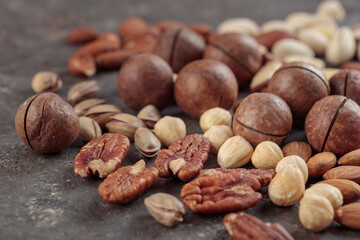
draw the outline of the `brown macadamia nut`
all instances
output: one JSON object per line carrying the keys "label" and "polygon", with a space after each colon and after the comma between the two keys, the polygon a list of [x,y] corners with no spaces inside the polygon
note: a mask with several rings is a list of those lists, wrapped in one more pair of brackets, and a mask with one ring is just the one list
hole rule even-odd
{"label": "brown macadamia nut", "polygon": [[360,71],[354,70],[340,70],[340,71],[331,77],[329,81],[330,85],[331,93],[331,95],[342,95],[347,97],[353,100],[358,104],[360,105]]}

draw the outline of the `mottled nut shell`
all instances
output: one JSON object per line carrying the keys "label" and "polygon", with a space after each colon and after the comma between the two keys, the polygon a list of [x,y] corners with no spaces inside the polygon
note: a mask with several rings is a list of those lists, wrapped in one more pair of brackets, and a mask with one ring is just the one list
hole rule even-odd
{"label": "mottled nut shell", "polygon": [[156,45],[154,50],[154,54],[156,54],[163,58],[172,68],[175,73],[178,73],[186,64],[198,59],[201,59],[205,48],[205,42],[203,38],[199,35],[191,30],[183,27],[172,27],[163,32],[159,37]]}
{"label": "mottled nut shell", "polygon": [[249,84],[252,78],[255,74],[262,64],[262,56],[259,50],[259,46],[256,40],[250,36],[244,34],[236,33],[227,33],[229,34],[215,35],[209,38],[209,43],[206,48],[203,57],[218,60],[226,64],[234,73],[237,79],[239,87],[241,88]]}
{"label": "mottled nut shell", "polygon": [[343,155],[353,150],[360,148],[360,107],[352,100],[342,96],[334,95],[333,96],[329,96],[317,102],[312,108],[306,117],[305,126],[305,131],[309,144],[318,152],[329,151],[337,155]]}
{"label": "mottled nut shell", "polygon": [[238,85],[235,77],[231,70],[224,64],[218,61],[209,59],[205,59],[203,60],[199,60],[192,62],[183,68],[180,72],[174,86],[174,93],[176,102],[184,112],[193,117],[199,118],[202,113],[211,108],[216,107],[220,107],[228,110],[233,104],[237,97],[238,91]]}
{"label": "mottled nut shell", "polygon": [[281,97],[289,106],[292,112],[294,120],[298,120],[303,121],[311,108],[315,102],[329,95],[330,91],[329,84],[323,72],[319,69],[309,64],[298,62],[285,64],[274,73],[268,84],[268,92],[269,92]]}
{"label": "mottled nut shell", "polygon": [[69,104],[61,99],[57,94],[51,93],[41,93],[28,98],[19,108],[16,114],[15,121],[15,125],[17,133],[22,141],[34,151],[38,153],[52,153],[60,151],[69,146],[77,137],[79,133],[79,120],[77,115]]}
{"label": "mottled nut shell", "polygon": [[329,81],[330,85],[331,93],[331,95],[342,95],[347,97],[353,100],[358,104],[360,105],[360,71],[354,70],[340,70],[340,71],[331,77]]}
{"label": "mottled nut shell", "polygon": [[124,62],[119,72],[118,79],[118,90],[119,94],[127,105],[133,109],[138,111],[147,105],[151,104],[155,106],[160,110],[164,108],[171,101],[172,97],[173,84],[172,77],[172,71],[169,65],[162,59],[156,55],[148,54],[139,54],[129,58],[126,62]]}
{"label": "mottled nut shell", "polygon": [[266,141],[272,141],[280,145],[289,134],[292,128],[292,117],[290,109],[286,102],[274,94],[266,93],[254,93],[247,96],[240,104],[234,116],[233,123],[233,127],[234,135],[238,135],[242,136],[251,143],[254,148],[261,142]]}

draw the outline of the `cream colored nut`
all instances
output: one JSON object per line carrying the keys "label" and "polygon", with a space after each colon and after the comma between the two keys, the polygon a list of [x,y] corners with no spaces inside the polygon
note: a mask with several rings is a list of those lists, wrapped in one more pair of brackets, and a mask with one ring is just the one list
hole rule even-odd
{"label": "cream colored nut", "polygon": [[252,163],[256,168],[263,169],[275,169],[278,163],[282,158],[283,160],[283,153],[280,147],[275,143],[271,141],[264,141],[257,145],[251,158]]}
{"label": "cream colored nut", "polygon": [[138,118],[137,117],[130,114],[124,113],[120,113],[111,117],[111,120],[107,123],[106,124],[106,128],[108,129],[110,133],[120,133],[126,136],[131,140],[134,139],[134,135],[137,129],[145,127],[145,124]]}
{"label": "cream colored nut", "polygon": [[221,34],[228,33],[241,33],[245,34],[254,35],[258,33],[259,31],[259,27],[257,23],[251,19],[245,18],[232,18],[226,20],[219,24],[218,29],[217,27],[217,32]]}
{"label": "cream colored nut", "polygon": [[176,117],[166,116],[162,118],[155,124],[154,128],[154,132],[163,145],[168,146],[169,146],[175,141],[180,138],[184,137],[186,134],[186,126],[183,120]]}
{"label": "cream colored nut", "polygon": [[146,167],[146,164],[144,160],[142,159],[141,159],[132,166],[129,172],[130,174],[135,175],[140,173],[144,171]]}
{"label": "cream colored nut", "polygon": [[360,40],[360,24],[357,25],[352,28],[352,29],[354,36],[357,42]]}
{"label": "cream colored nut", "polygon": [[300,200],[302,196],[305,189],[305,184],[302,172],[300,170],[296,165],[290,165],[278,172],[277,173],[270,183],[268,190],[269,197],[274,204],[278,206],[290,206],[294,204]]}
{"label": "cream colored nut", "polygon": [[118,113],[121,113],[122,111],[121,109],[114,105],[106,104],[99,104],[101,105],[96,105],[90,108],[84,115],[85,116],[92,118],[96,121],[97,121],[101,128],[104,129],[107,122],[108,123],[111,119],[111,117]]}
{"label": "cream colored nut", "polygon": [[174,174],[172,175],[177,175],[178,171],[186,164],[186,162],[184,158],[180,158],[173,160],[169,162],[169,167],[171,171]]}
{"label": "cream colored nut", "polygon": [[325,53],[325,51],[329,41],[327,37],[321,33],[317,31],[310,28],[304,28],[299,31],[298,35],[298,39],[309,46],[314,51],[317,56],[323,56]]}
{"label": "cream colored nut", "polygon": [[291,155],[282,159],[277,165],[275,169],[276,172],[280,172],[284,169],[291,165],[294,165],[299,168],[303,175],[304,181],[306,183],[308,179],[308,170],[306,162],[300,157],[296,155]]}
{"label": "cream colored nut", "polygon": [[314,57],[315,55],[314,51],[308,46],[305,44],[297,40],[293,39],[284,39],[277,41],[274,45],[272,49],[272,54],[276,57],[282,59],[287,56],[290,55],[298,55],[310,57]]}
{"label": "cream colored nut", "polygon": [[279,31],[285,31],[291,33],[295,32],[294,31],[293,27],[286,22],[281,20],[272,20],[265,23],[261,26],[261,32],[266,33],[266,32]]}
{"label": "cream colored nut", "polygon": [[311,23],[313,21],[314,15],[306,12],[293,12],[286,17],[286,23],[290,25],[295,31],[299,30],[299,29],[304,27]]}
{"label": "cream colored nut", "polygon": [[173,73],[172,77],[173,83],[175,83],[178,77],[178,74],[174,73]]}
{"label": "cream colored nut", "polygon": [[32,85],[31,83],[32,88],[35,93],[48,92],[57,92],[61,89],[63,84],[62,81],[59,76],[55,73],[46,71],[42,71],[35,74],[32,80]]}
{"label": "cream colored nut", "polygon": [[102,134],[101,128],[97,122],[91,118],[82,116],[79,119],[80,126],[79,137],[82,141],[88,142],[95,138],[100,137]]}
{"label": "cream colored nut", "polygon": [[95,80],[90,80],[88,81],[83,81],[74,85],[69,90],[67,95],[67,99],[70,103],[75,104],[76,104],[86,99],[93,98],[95,97],[100,90],[100,89]]}
{"label": "cream colored nut", "polygon": [[330,19],[340,22],[344,20],[346,13],[346,12],[340,1],[334,0],[326,0],[328,1],[323,1],[323,2],[319,4],[317,9],[316,14],[321,17]]}
{"label": "cream colored nut", "polygon": [[106,103],[106,100],[104,99],[97,99],[93,98],[91,99],[87,99],[83,101],[82,101],[74,106],[74,110],[77,114],[78,116],[82,116],[91,108],[98,105]]}
{"label": "cream colored nut", "polygon": [[358,44],[357,49],[357,58],[360,62],[360,44]]}
{"label": "cream colored nut", "polygon": [[179,223],[183,221],[182,217],[185,213],[185,209],[182,203],[178,199],[171,195],[166,193],[156,193],[145,199],[144,203],[147,209],[157,222],[169,227],[172,227]]}
{"label": "cream colored nut", "polygon": [[302,62],[310,64],[316,66],[316,67],[321,69],[325,67],[325,63],[322,59],[318,58],[309,57],[297,55],[289,55],[285,57],[284,56],[283,61],[284,63],[297,62]]}
{"label": "cream colored nut", "polygon": [[334,218],[334,209],[329,200],[321,195],[313,194],[314,195],[309,195],[303,198],[300,202],[299,213],[299,217],[302,224],[306,229],[316,232],[322,231],[331,224]]}
{"label": "cream colored nut", "polygon": [[152,129],[153,129],[157,121],[161,119],[161,116],[159,110],[153,105],[147,105],[138,112],[137,117],[144,122],[146,126]]}
{"label": "cream colored nut", "polygon": [[334,208],[335,209],[343,205],[343,196],[339,189],[329,184],[323,183],[318,183],[305,190],[304,195],[305,198],[309,195],[313,195],[315,194],[320,195],[328,199]]}
{"label": "cream colored nut", "polygon": [[354,35],[350,28],[346,27],[342,27],[338,29],[330,42],[327,47],[325,55],[328,62],[333,65],[339,65],[343,63],[351,60],[354,56],[356,52],[356,43]]}
{"label": "cream colored nut", "polygon": [[200,116],[200,121],[199,119],[201,129],[205,132],[212,126],[219,125],[224,125],[231,126],[231,122],[232,118],[230,113],[229,111],[219,107],[215,107],[207,110]]}
{"label": "cream colored nut", "polygon": [[337,22],[332,21],[328,19],[323,19],[317,18],[309,24],[308,23],[307,27],[320,33],[327,37],[328,40],[331,40],[333,37],[338,27],[336,23]]}
{"label": "cream colored nut", "polygon": [[340,71],[340,69],[334,68],[323,68],[322,70],[325,75],[327,79],[329,79],[334,75]]}
{"label": "cream colored nut", "polygon": [[260,87],[267,84],[265,83],[268,82],[276,71],[277,70],[282,66],[282,63],[278,61],[269,61],[256,73],[252,79],[250,86],[250,89],[253,91],[257,91],[258,88],[262,88]]}
{"label": "cream colored nut", "polygon": [[235,136],[226,140],[224,144],[220,147],[217,158],[218,164],[223,168],[235,168],[240,167],[246,164],[250,161],[253,152],[253,148],[249,142],[242,137],[240,136]]}
{"label": "cream colored nut", "polygon": [[210,152],[217,154],[220,148],[226,140],[232,137],[233,137],[233,132],[231,128],[231,127],[224,125],[216,125],[211,127],[204,133],[204,137],[210,142],[211,146]]}
{"label": "cream colored nut", "polygon": [[153,157],[157,155],[161,148],[161,143],[155,135],[147,128],[139,127],[136,131],[134,135],[134,144],[137,150],[142,154],[147,157]]}

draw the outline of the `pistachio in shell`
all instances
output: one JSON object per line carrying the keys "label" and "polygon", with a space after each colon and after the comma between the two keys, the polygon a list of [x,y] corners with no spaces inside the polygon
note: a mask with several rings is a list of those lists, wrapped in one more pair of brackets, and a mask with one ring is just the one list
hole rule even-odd
{"label": "pistachio in shell", "polygon": [[111,117],[111,120],[106,124],[106,128],[112,133],[120,133],[126,136],[130,139],[133,139],[135,133],[137,129],[141,127],[145,127],[144,123],[138,118],[137,117],[130,114],[124,113],[120,113]]}
{"label": "pistachio in shell", "polygon": [[140,110],[137,116],[138,118],[144,122],[144,123],[148,128],[153,129],[157,121],[161,119],[161,116],[158,109],[153,105],[150,104],[150,105],[145,106],[144,108]]}
{"label": "pistachio in shell", "polygon": [[134,141],[136,149],[143,155],[150,158],[153,157],[157,155],[161,148],[161,143],[158,139],[152,132],[152,131],[147,128],[141,128],[137,129],[134,135]]}

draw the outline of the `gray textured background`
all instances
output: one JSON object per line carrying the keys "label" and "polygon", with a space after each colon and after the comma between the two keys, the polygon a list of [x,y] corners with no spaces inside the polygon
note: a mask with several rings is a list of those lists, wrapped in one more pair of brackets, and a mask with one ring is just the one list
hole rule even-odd
{"label": "gray textured background", "polygon": [[[184,222],[177,227],[169,229],[155,222],[146,210],[143,204],[144,198],[159,191],[170,193],[178,197],[183,183],[177,180],[159,180],[143,195],[131,203],[120,206],[109,205],[98,196],[97,189],[101,180],[96,178],[82,179],[73,173],[73,161],[83,143],[77,141],[69,148],[57,154],[49,155],[38,155],[23,145],[15,133],[13,120],[18,106],[27,98],[33,95],[30,85],[32,77],[37,71],[46,70],[58,72],[65,83],[60,95],[64,97],[71,85],[82,80],[67,73],[66,64],[68,58],[76,48],[66,44],[64,40],[70,30],[78,26],[88,26],[102,32],[116,30],[120,21],[132,15],[140,16],[150,23],[166,19],[178,19],[189,23],[202,22],[215,26],[223,20],[232,17],[251,17],[259,23],[274,19],[282,19],[294,11],[306,11],[313,12],[320,1],[273,0],[231,1],[183,1],[153,1],[139,0],[135,1],[93,0],[84,1],[34,0],[0,0],[0,181],[0,239],[153,239],[231,239],[222,224],[222,215],[202,216],[188,211],[184,218]],[[272,205],[266,193],[264,199],[258,206],[247,211],[266,221],[279,222],[297,239],[359,239],[359,232],[340,227],[335,222],[323,233],[314,233],[304,230],[298,219],[298,205],[287,208],[282,208]],[[135,113],[126,107],[117,95],[116,86],[117,71],[96,74],[95,78],[102,88],[99,97],[119,106],[126,112]],[[360,22],[360,2],[356,0],[345,0],[344,4],[348,13],[346,21],[350,26]],[[161,113],[184,117],[189,133],[201,132],[197,121],[184,116],[178,107],[171,106]],[[132,144],[130,152],[122,165],[132,164],[141,157]],[[304,140],[306,136],[299,130],[295,130],[290,139]],[[211,155],[204,167],[208,168],[216,166],[216,157]],[[146,160],[151,166],[155,159]],[[265,194],[267,189],[261,189]]]}

